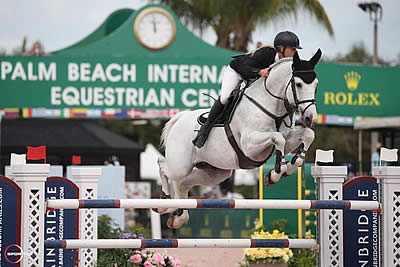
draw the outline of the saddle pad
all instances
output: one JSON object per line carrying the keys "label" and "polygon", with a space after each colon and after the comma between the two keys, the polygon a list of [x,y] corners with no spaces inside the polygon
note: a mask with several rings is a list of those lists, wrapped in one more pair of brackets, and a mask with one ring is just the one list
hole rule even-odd
{"label": "saddle pad", "polygon": [[[238,86],[235,90],[233,90],[224,109],[222,113],[218,118],[216,122],[213,126],[214,127],[223,127],[225,123],[230,123],[231,121],[236,108],[240,102],[244,93],[245,89],[249,87],[255,80],[251,80],[253,81],[246,81],[246,82],[245,86],[241,89],[240,88],[240,83]],[[200,125],[204,125],[207,119],[208,115],[209,112],[205,112],[200,115],[197,119],[197,121]]]}

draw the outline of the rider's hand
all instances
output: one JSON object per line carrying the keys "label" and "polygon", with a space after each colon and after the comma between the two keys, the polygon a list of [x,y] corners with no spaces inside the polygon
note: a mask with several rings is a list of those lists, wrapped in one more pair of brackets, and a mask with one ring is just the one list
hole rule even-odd
{"label": "rider's hand", "polygon": [[259,73],[260,76],[264,77],[268,77],[269,76],[269,72],[268,69],[261,69]]}

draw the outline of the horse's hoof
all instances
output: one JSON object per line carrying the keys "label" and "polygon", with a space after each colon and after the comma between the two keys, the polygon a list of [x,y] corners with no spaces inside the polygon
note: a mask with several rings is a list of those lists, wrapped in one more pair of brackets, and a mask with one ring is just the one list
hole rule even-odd
{"label": "horse's hoof", "polygon": [[286,172],[282,174],[281,178],[285,178],[289,176],[290,175]]}
{"label": "horse's hoof", "polygon": [[162,214],[166,213],[168,210],[167,208],[152,208],[153,211],[157,213]]}
{"label": "horse's hoof", "polygon": [[172,216],[168,218],[167,223],[167,227],[171,229],[176,229],[173,227],[174,217],[175,216]]}
{"label": "horse's hoof", "polygon": [[267,187],[271,187],[274,183],[275,184],[272,180],[271,178],[271,174],[272,170],[270,170],[265,174],[264,178],[264,182]]}

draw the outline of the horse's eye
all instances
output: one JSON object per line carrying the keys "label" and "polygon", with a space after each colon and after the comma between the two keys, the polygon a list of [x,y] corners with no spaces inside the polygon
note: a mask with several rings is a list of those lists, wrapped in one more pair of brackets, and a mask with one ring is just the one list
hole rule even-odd
{"label": "horse's eye", "polygon": [[296,87],[298,88],[302,88],[302,84],[300,83],[296,83]]}

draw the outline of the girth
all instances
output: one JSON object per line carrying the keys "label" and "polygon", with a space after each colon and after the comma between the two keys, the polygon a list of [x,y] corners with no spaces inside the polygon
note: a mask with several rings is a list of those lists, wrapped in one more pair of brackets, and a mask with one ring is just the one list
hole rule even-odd
{"label": "girth", "polygon": [[242,151],[238,145],[234,137],[231,129],[229,124],[225,122],[224,126],[225,132],[232,147],[235,151],[238,157],[239,163],[239,167],[242,169],[252,169],[260,166],[266,162],[272,155],[275,149],[275,147],[273,147],[270,154],[265,160],[261,161],[255,161],[247,157]]}
{"label": "girth", "polygon": [[[279,131],[279,129],[282,123],[287,116],[289,116],[290,119],[293,115],[295,110],[293,109],[292,109],[282,116],[279,116],[279,117],[270,112],[266,109],[258,102],[253,98],[250,96],[246,94],[244,94],[249,100],[251,102],[258,107],[261,111],[275,120],[275,122],[276,130]],[[287,110],[289,109],[287,106]],[[288,126],[287,124],[286,126]]]}

